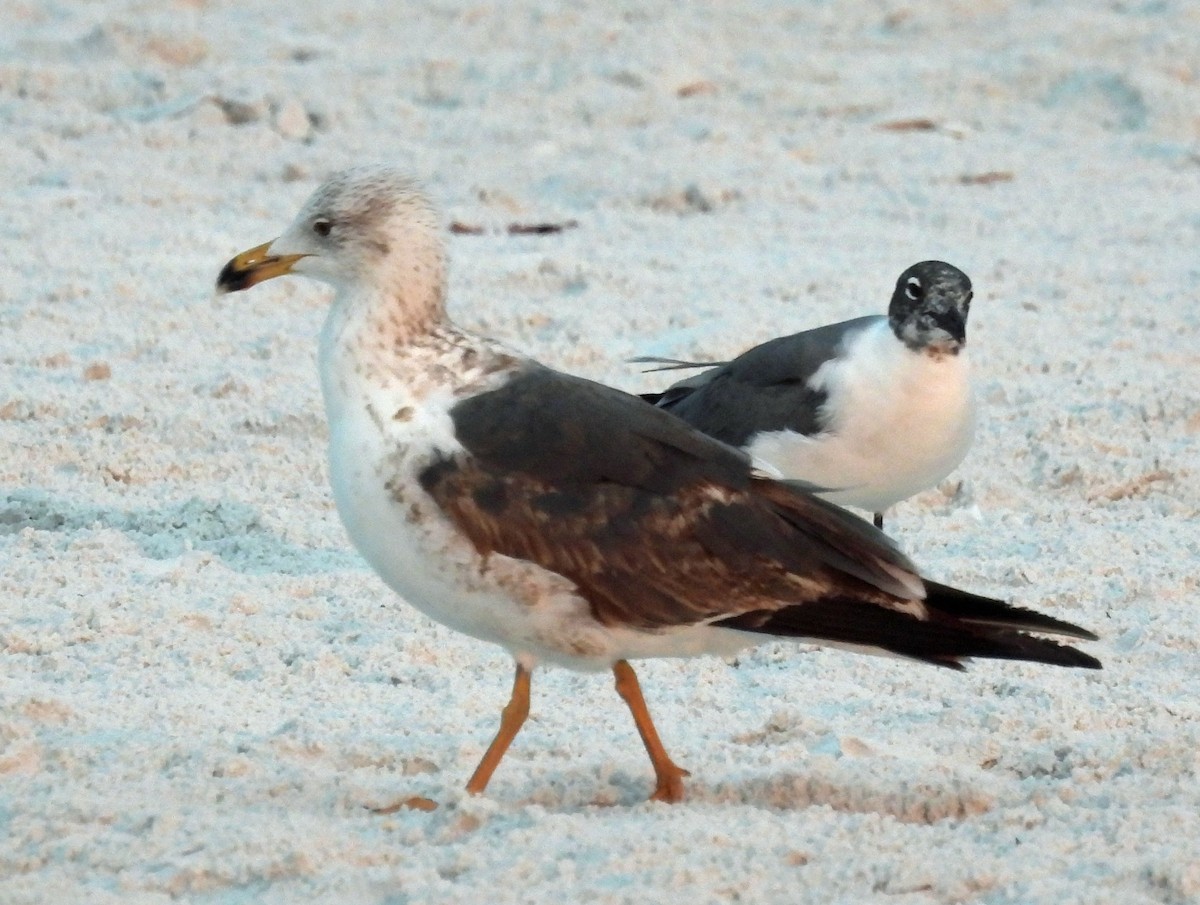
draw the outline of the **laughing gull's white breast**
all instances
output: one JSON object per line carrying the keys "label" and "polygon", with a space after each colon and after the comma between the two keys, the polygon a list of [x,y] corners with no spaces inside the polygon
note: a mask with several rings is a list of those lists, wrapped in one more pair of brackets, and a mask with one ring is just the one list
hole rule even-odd
{"label": "laughing gull's white breast", "polygon": [[[909,268],[898,278],[887,315],[867,316],[771,340],[663,391],[643,397],[718,439],[738,447],[776,469],[785,478],[803,480],[824,489],[826,500],[872,511],[880,528],[884,509],[943,480],[964,458],[974,437],[975,409],[966,346],[966,323],[973,292],[970,280],[962,271],[941,261],[924,261]],[[676,368],[688,363],[665,361]]]}
{"label": "laughing gull's white breast", "polygon": [[656,772],[655,799],[679,801],[685,773],[668,756],[651,719],[629,659],[727,653],[772,637],[799,638],[959,668],[966,658],[1018,659],[1069,667],[1098,668],[1094,657],[1029,632],[1094,637],[1069,623],[925,580],[891,541],[864,521],[790,484],[759,478],[748,456],[627,393],[559,372],[454,326],[446,317],[444,253],[436,214],[422,193],[390,167],[364,167],[341,173],[317,190],[281,237],[237,256],[221,271],[218,287],[232,292],[287,273],[308,275],[338,288],[321,334],[320,371],[330,429],[330,474],[337,506],[350,538],[381,578],[413,606],[450,628],[505,647],[517,662],[513,690],[497,733],[466,787],[481,793],[529,713],[532,669],[544,661],[584,670],[608,669],[631,712]]}

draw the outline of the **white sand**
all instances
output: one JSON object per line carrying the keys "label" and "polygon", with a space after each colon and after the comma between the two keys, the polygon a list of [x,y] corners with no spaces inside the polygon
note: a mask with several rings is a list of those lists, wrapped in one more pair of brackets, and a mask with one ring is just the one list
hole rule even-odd
{"label": "white sand", "polygon": [[[52,3],[0,3],[0,351],[0,902],[11,903],[877,902],[1118,903],[1200,901],[1200,481],[1200,6],[1188,0],[939,4],[716,2],[687,15],[668,2],[576,13],[570,4],[365,3],[174,2]],[[231,254],[275,236],[321,177],[351,162],[398,158],[428,181],[447,217],[484,225],[576,218],[580,228],[557,237],[454,237],[452,303],[456,317],[566,369],[640,390],[662,384],[622,362],[631,354],[727,355],[776,334],[881,309],[901,268],[937,256],[964,267],[977,284],[970,334],[985,409],[978,444],[954,481],[898,508],[890,528],[930,574],[1077,621],[1101,633],[1102,674],[982,662],[966,674],[770,643],[738,661],[651,662],[641,676],[668,748],[693,774],[684,806],[647,805],[651,769],[608,678],[546,670],[535,676],[534,716],[481,800],[459,792],[493,730],[511,675],[504,653],[432,625],[390,595],[348,547],[327,490],[314,350],[326,292],[297,279],[214,300],[213,278]],[[363,807],[421,793],[444,802],[437,812],[374,816]],[[928,118],[932,131],[880,129],[880,125]]]}

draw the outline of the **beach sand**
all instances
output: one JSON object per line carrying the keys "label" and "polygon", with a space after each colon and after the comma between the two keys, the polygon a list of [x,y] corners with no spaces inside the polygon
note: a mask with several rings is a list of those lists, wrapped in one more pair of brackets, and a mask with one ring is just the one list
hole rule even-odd
{"label": "beach sand", "polygon": [[[171,2],[35,3],[0,2],[0,353],[0,903],[30,903],[869,903],[1200,903],[1200,6],[1181,0],[1092,3],[700,3],[544,4]],[[665,383],[624,361],[634,355],[726,357],[772,336],[885,309],[896,275],[915,260],[940,257],[968,271],[976,287],[968,338],[983,410],[975,449],[948,482],[895,508],[887,529],[930,576],[1069,619],[1099,633],[1100,674],[985,661],[962,673],[784,643],[768,643],[733,660],[657,661],[638,667],[667,748],[692,773],[684,805],[649,805],[652,771],[610,677],[543,669],[534,676],[533,716],[482,798],[461,792],[507,700],[511,663],[505,652],[434,625],[387,591],[347,544],[327,484],[314,342],[330,293],[306,280],[279,280],[237,296],[213,297],[215,275],[230,255],[276,236],[319,180],[350,163],[398,160],[425,181],[446,217],[486,233],[450,236],[452,315],[554,366],[636,391]],[[368,809],[414,794],[438,799],[439,810],[378,816]],[[578,222],[559,235],[509,236],[508,223]]]}

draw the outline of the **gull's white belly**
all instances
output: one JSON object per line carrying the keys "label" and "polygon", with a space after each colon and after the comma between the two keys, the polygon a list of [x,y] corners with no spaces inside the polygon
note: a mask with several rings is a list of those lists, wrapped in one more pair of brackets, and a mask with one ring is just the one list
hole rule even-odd
{"label": "gull's white belly", "polygon": [[444,426],[430,423],[431,414],[425,409],[404,425],[389,423],[363,406],[361,418],[350,412],[331,426],[330,475],[337,508],[352,542],[385,583],[421,612],[456,631],[499,644],[526,661],[548,660],[579,669],[604,669],[619,659],[655,656],[689,656],[707,652],[729,653],[754,640],[736,632],[697,626],[652,634],[598,623],[571,581],[536,565],[497,554],[482,558],[467,538],[458,531],[419,484],[418,476],[437,454],[461,452],[443,410]]}
{"label": "gull's white belly", "polygon": [[824,433],[809,437],[790,431],[764,432],[753,438],[746,451],[778,468],[787,478],[802,479],[832,490],[821,495],[837,503],[879,512],[912,495],[937,484],[962,462],[974,438],[975,406],[964,355],[950,360],[935,361],[903,350],[893,353],[896,359],[880,370],[855,372],[847,368],[824,384],[832,410],[841,413]]}
{"label": "gull's white belly", "polygon": [[389,587],[430,617],[454,629],[480,638],[499,640],[503,624],[515,615],[513,603],[503,595],[481,595],[473,568],[478,558],[466,539],[457,534],[416,480],[421,468],[432,459],[434,448],[427,440],[416,449],[410,439],[383,435],[371,419],[346,418],[330,428],[330,479],[338,511],[353,544]]}
{"label": "gull's white belly", "polygon": [[864,432],[808,437],[788,431],[760,434],[749,448],[751,454],[770,463],[788,478],[804,480],[832,490],[819,494],[835,503],[881,512],[898,502],[935,485],[951,473],[964,458],[972,440],[973,418],[965,418],[953,429],[934,437],[923,427],[897,425],[895,434],[885,436]]}

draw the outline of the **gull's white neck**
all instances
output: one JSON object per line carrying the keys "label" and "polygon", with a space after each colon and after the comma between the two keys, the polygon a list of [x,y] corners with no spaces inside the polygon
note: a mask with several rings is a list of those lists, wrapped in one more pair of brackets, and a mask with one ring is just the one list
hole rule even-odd
{"label": "gull's white neck", "polygon": [[430,292],[417,297],[397,295],[381,287],[357,287],[340,288],[328,312],[320,336],[319,353],[322,390],[330,422],[341,419],[347,402],[360,396],[365,386],[385,387],[399,380],[405,371],[405,361],[447,327],[441,296]]}
{"label": "gull's white neck", "polygon": [[329,424],[359,417],[365,399],[371,407],[424,406],[437,400],[445,402],[520,365],[523,359],[498,343],[458,328],[446,318],[440,294],[428,297],[423,308],[413,310],[411,299],[361,289],[341,292],[331,306],[320,335],[319,354],[320,378]]}

